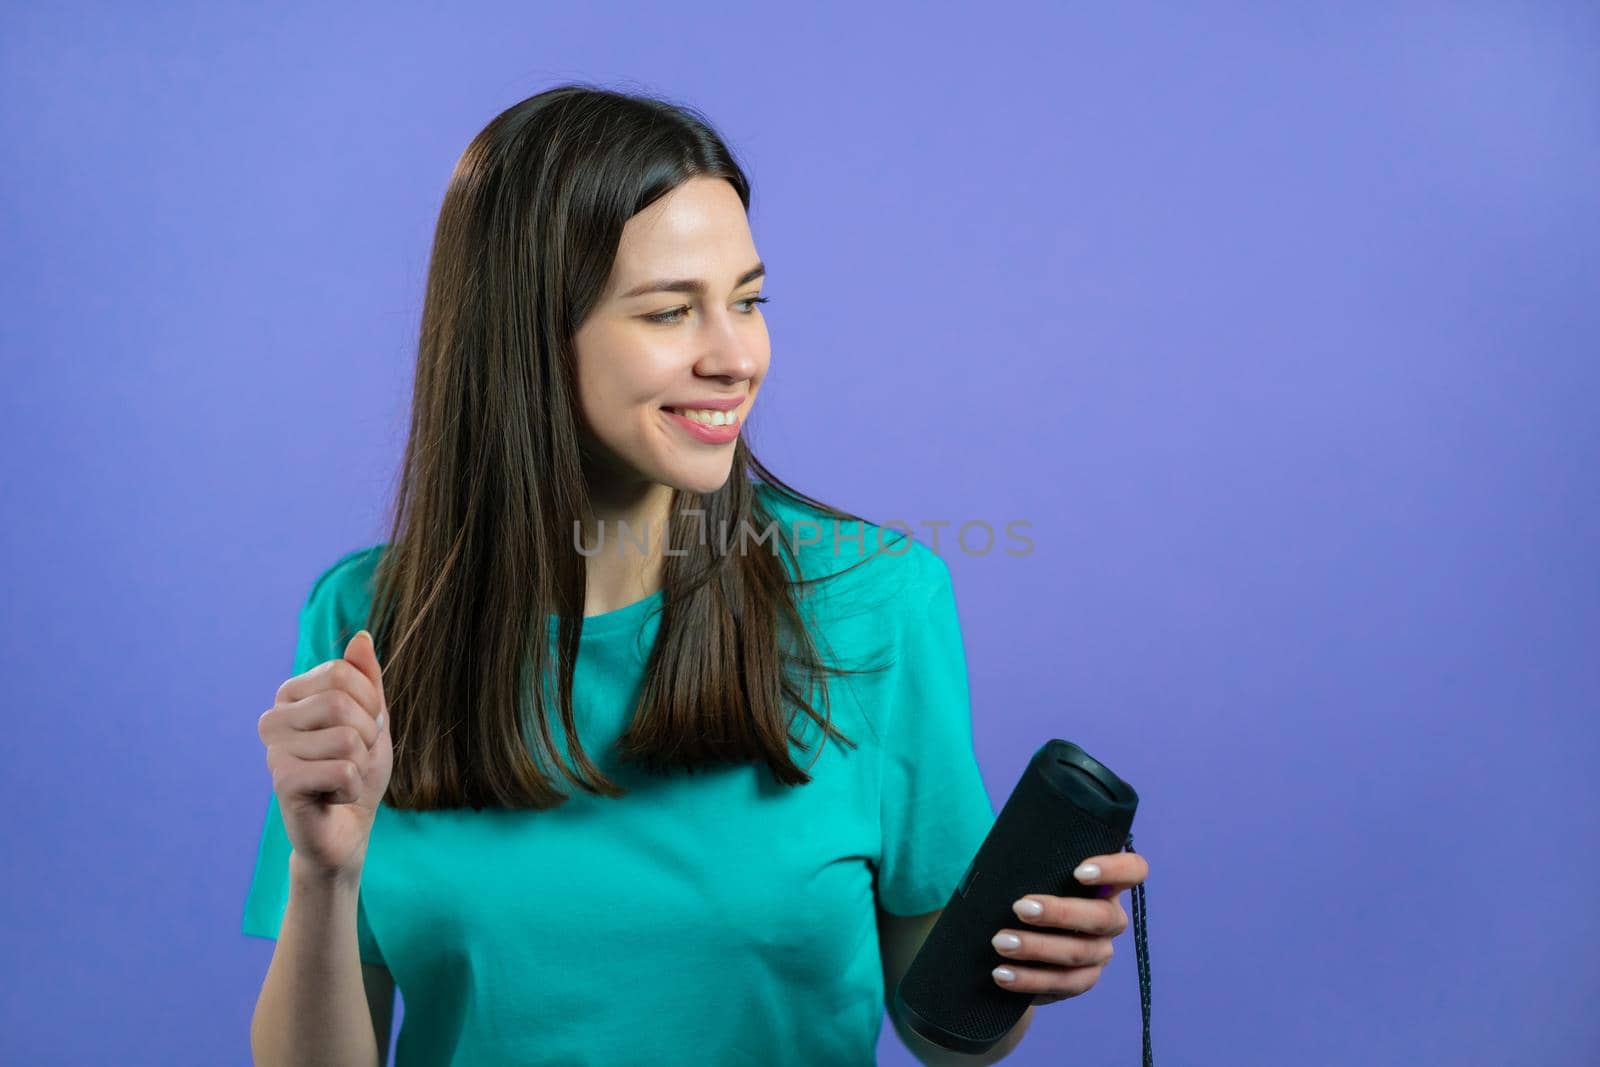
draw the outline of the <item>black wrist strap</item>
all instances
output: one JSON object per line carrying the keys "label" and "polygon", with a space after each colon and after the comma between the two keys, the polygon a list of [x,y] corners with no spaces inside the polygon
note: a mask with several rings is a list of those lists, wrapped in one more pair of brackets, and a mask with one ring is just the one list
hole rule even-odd
{"label": "black wrist strap", "polygon": [[[1132,888],[1132,921],[1136,951],[1136,957],[1140,994],[1143,1034],[1143,1067],[1154,1067],[1150,1033],[1150,1010],[1151,1004],[1150,981],[1146,927],[1146,908],[1144,896],[1144,886],[1142,882]],[[1132,832],[1127,835],[1125,851],[1134,852]]]}

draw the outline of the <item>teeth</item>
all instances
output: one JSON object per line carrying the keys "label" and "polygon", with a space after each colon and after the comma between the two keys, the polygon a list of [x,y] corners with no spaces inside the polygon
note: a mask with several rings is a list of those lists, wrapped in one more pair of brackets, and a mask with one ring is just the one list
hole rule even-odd
{"label": "teeth", "polygon": [[728,425],[736,421],[736,415],[730,411],[726,412],[706,409],[668,409],[678,414],[697,422],[708,425],[717,426]]}

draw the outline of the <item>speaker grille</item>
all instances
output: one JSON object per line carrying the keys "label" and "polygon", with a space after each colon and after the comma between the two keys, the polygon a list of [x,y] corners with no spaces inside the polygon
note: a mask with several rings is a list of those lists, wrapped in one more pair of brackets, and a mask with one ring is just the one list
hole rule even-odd
{"label": "speaker grille", "polygon": [[955,892],[898,988],[903,1002],[922,1019],[958,1038],[967,1051],[980,1051],[1004,1038],[1033,1000],[1033,994],[1003,989],[992,978],[992,969],[1008,960],[995,950],[990,939],[1002,928],[1032,929],[1010,906],[1029,892],[1089,898],[1099,896],[1099,887],[1080,884],[1071,873],[1087,857],[1122,851],[1125,835],[1088,814],[1034,773],[1025,774],[1003,808]]}

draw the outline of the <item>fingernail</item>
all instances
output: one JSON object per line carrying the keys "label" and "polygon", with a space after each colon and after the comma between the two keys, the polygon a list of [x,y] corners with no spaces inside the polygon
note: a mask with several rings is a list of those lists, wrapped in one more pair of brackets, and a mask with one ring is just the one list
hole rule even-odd
{"label": "fingernail", "polygon": [[1098,865],[1091,863],[1083,863],[1074,872],[1075,877],[1081,881],[1086,883],[1094,881],[1100,877],[1101,871]]}
{"label": "fingernail", "polygon": [[1019,937],[1015,935],[1006,933],[999,933],[991,940],[997,949],[1015,949],[1019,948],[1021,943]]}
{"label": "fingernail", "polygon": [[992,973],[997,980],[1009,983],[1015,979],[1015,973],[1009,968],[1002,966],[994,969]]}
{"label": "fingernail", "polygon": [[1038,901],[1023,899],[1014,903],[1014,910],[1020,915],[1026,917],[1036,917],[1042,914],[1043,907]]}

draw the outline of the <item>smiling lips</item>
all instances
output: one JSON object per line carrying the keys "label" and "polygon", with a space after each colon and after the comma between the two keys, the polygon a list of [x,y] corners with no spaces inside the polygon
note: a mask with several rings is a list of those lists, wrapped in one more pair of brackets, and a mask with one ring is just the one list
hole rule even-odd
{"label": "smiling lips", "polygon": [[666,404],[664,408],[681,413],[697,410],[730,411],[742,405],[748,397],[707,397]]}
{"label": "smiling lips", "polygon": [[[681,428],[696,441],[711,444],[725,444],[737,439],[744,420],[730,409],[738,406],[739,401],[733,401],[725,408],[663,408],[670,420]],[[693,411],[695,416],[684,415],[681,411]]]}

